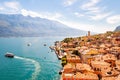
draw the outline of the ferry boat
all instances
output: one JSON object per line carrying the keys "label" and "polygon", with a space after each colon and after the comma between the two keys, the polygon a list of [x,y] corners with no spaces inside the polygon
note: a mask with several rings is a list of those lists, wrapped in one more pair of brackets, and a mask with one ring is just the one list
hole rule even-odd
{"label": "ferry boat", "polygon": [[14,54],[12,53],[7,52],[5,55],[5,57],[14,58]]}

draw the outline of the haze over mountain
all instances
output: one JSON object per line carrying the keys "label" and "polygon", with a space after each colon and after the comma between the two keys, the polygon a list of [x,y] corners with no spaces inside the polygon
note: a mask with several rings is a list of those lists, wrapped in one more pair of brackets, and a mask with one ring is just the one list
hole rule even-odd
{"label": "haze over mountain", "polygon": [[117,26],[115,30],[113,31],[120,31],[120,26]]}
{"label": "haze over mountain", "polygon": [[25,16],[18,14],[14,14],[10,15],[6,14],[0,14],[0,36],[4,36],[2,37],[9,36],[76,36],[85,35],[86,33],[86,31],[79,30],[71,28],[67,26],[56,21],[54,21],[46,19],[35,17],[37,18],[33,17],[35,18],[29,16]]}

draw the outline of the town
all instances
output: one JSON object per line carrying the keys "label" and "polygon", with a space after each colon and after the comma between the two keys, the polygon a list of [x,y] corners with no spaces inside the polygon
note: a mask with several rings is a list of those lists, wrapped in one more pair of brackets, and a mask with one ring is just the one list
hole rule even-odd
{"label": "town", "polygon": [[52,47],[57,55],[57,57],[61,60],[61,64],[63,67],[61,71],[59,72],[61,75],[61,80],[120,80],[120,31],[115,32],[109,31],[103,34],[99,34],[91,35],[90,31],[87,32],[89,33],[85,36],[73,38],[66,38],[62,41],[57,41],[55,42],[55,46]]}

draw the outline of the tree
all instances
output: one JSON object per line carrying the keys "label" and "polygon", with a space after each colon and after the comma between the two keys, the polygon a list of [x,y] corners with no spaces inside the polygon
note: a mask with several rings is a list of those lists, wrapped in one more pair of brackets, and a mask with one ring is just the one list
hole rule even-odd
{"label": "tree", "polygon": [[65,38],[63,41],[63,42],[67,43],[71,41],[72,41],[73,38]]}
{"label": "tree", "polygon": [[65,66],[67,64],[67,60],[66,56],[63,56],[61,60],[63,62],[61,64],[64,68],[64,64]]}

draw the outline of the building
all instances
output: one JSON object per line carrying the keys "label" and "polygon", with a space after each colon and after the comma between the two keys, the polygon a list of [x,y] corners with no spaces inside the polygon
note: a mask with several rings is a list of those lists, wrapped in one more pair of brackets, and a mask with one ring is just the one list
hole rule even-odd
{"label": "building", "polygon": [[81,61],[80,57],[72,54],[70,54],[66,56],[68,64],[69,63],[80,63]]}
{"label": "building", "polygon": [[63,73],[73,73],[75,70],[75,65],[70,63],[68,63],[64,66],[63,71]]}
{"label": "building", "polygon": [[83,63],[76,63],[76,70],[82,72],[86,71],[90,72],[94,72],[90,66],[90,65]]}
{"label": "building", "polygon": [[115,66],[115,61],[118,59],[114,56],[116,55],[110,54],[106,54],[102,57],[104,61],[110,63],[112,68],[113,67]]}
{"label": "building", "polygon": [[82,72],[77,72],[73,74],[62,74],[62,80],[98,80],[98,76],[96,74],[89,72],[80,73]]}

